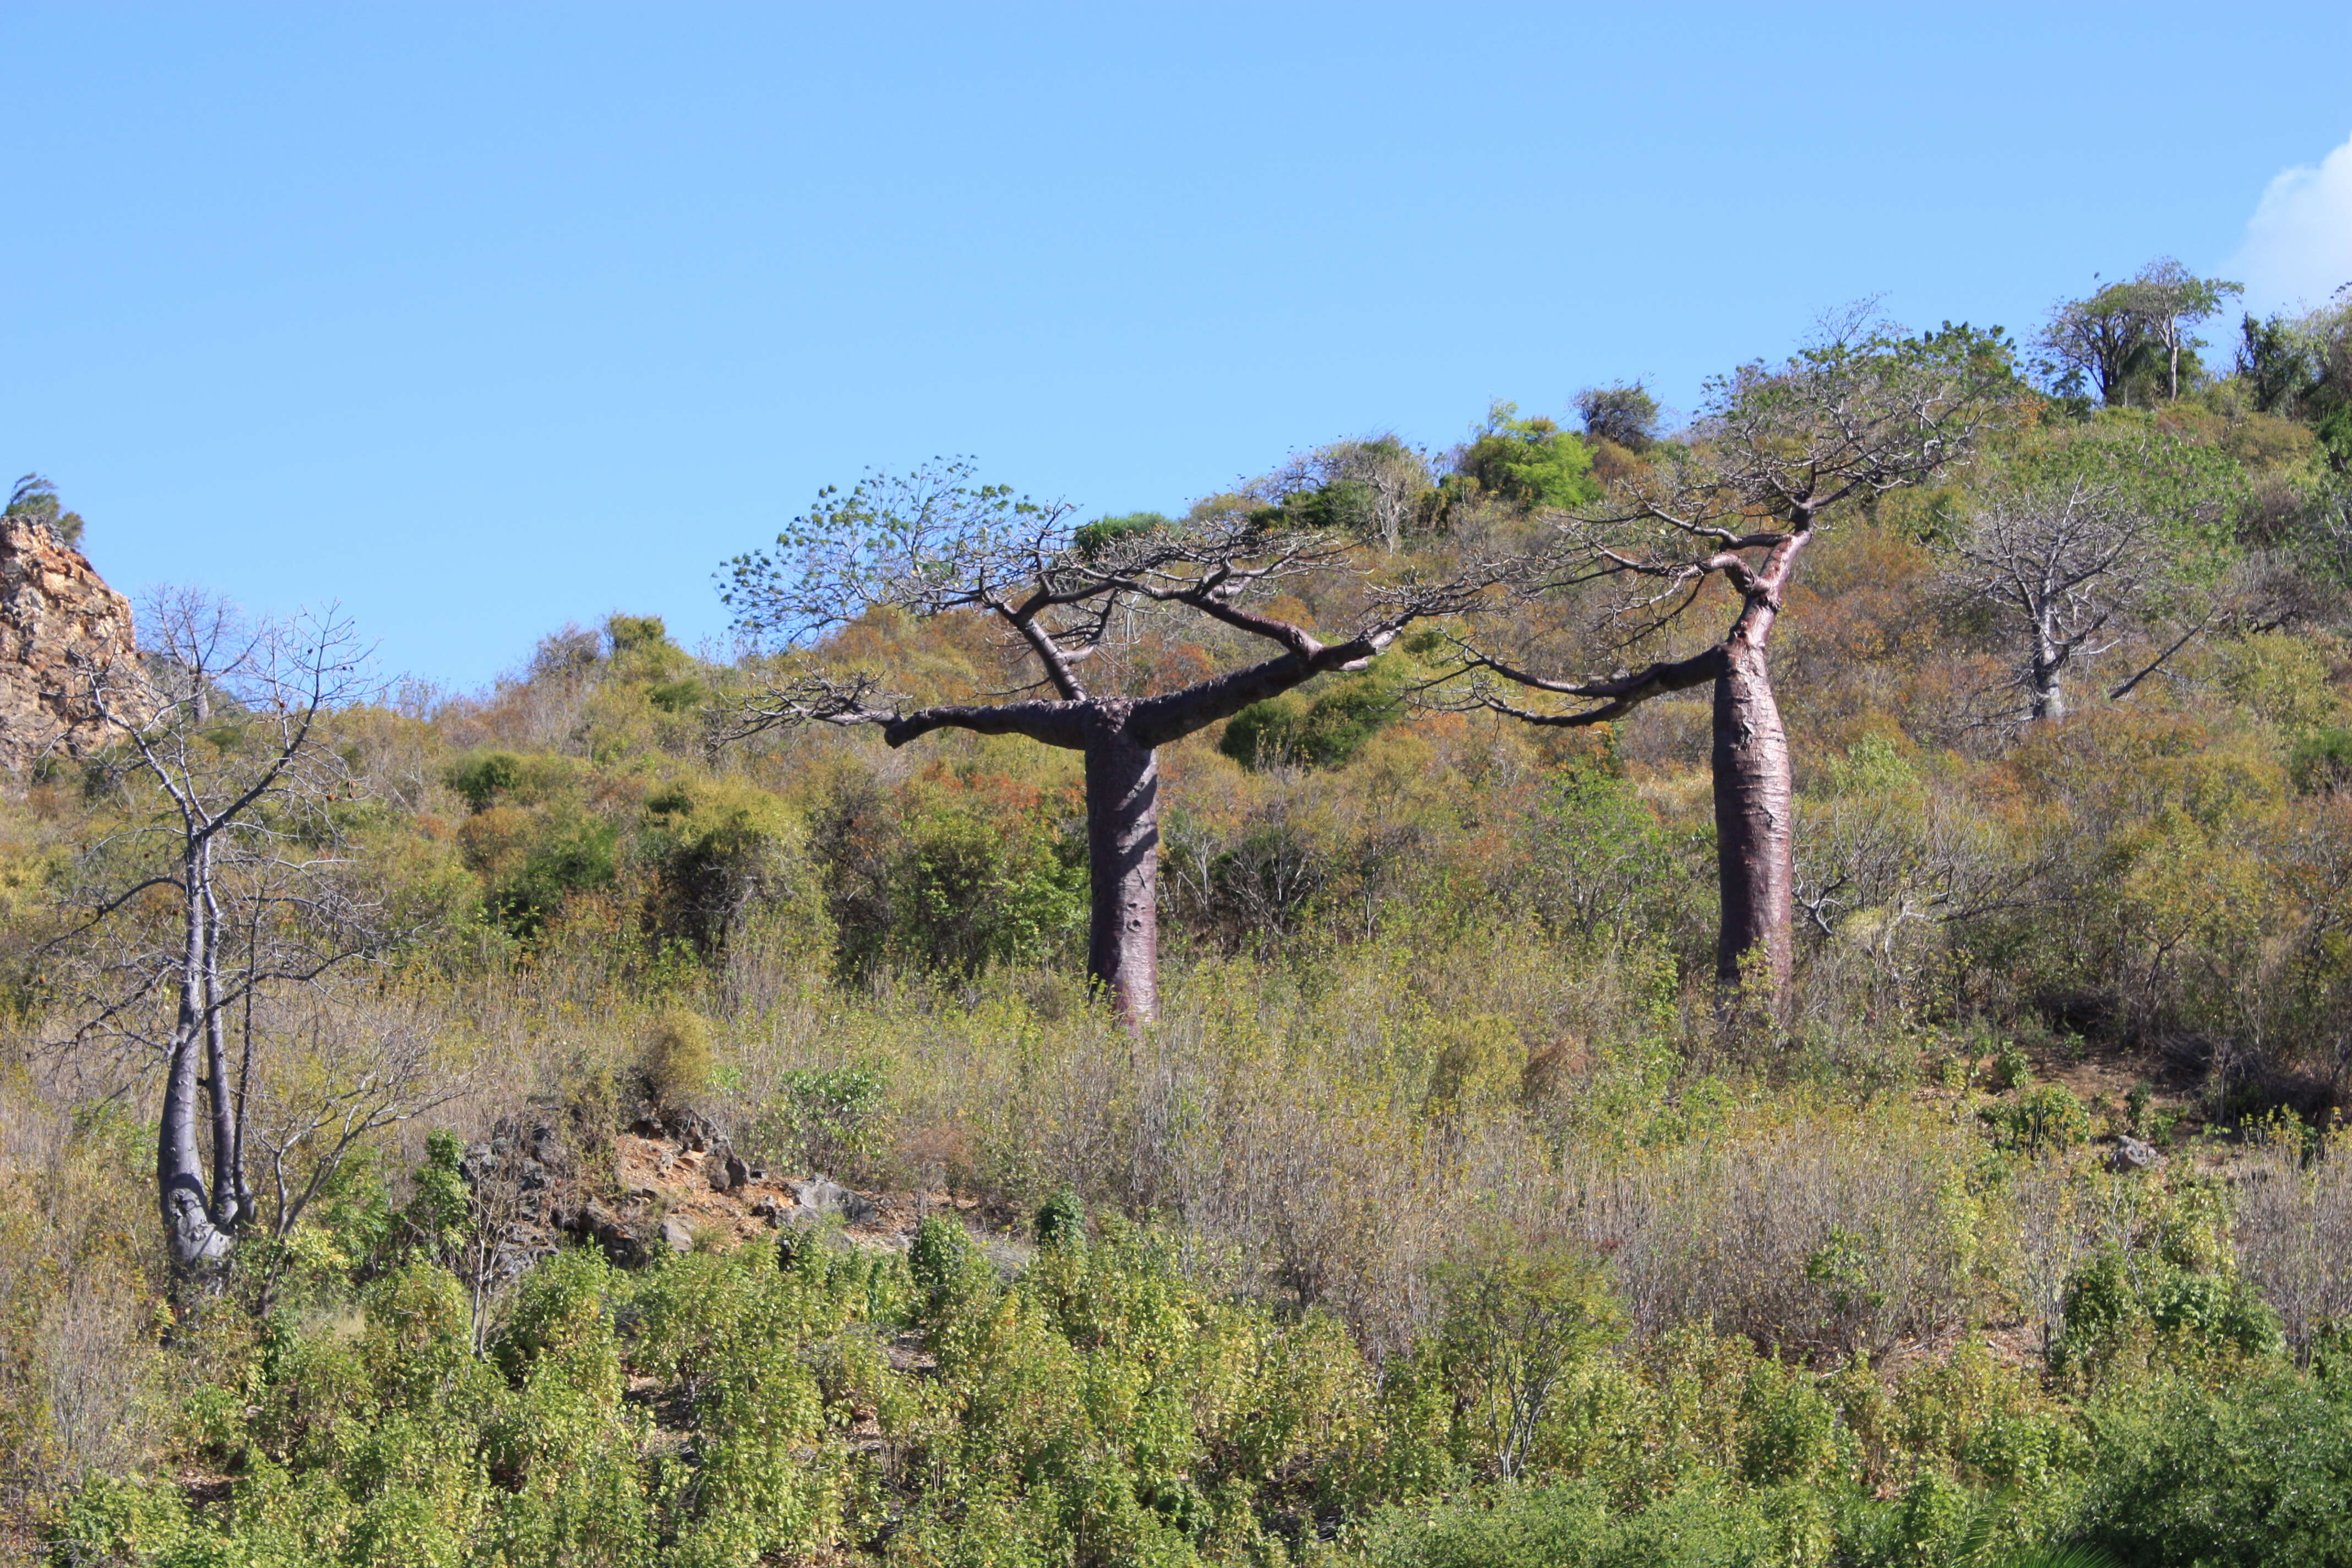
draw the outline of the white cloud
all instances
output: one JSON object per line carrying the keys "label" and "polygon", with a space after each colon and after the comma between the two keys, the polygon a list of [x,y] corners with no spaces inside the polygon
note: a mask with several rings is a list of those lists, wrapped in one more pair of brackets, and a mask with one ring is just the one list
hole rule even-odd
{"label": "white cloud", "polygon": [[2347,139],[2315,168],[2299,166],[2284,170],[2272,180],[2247,226],[2245,237],[2227,273],[2248,285],[2248,304],[2262,310],[2322,304],[2338,287],[2352,282],[2352,139]]}

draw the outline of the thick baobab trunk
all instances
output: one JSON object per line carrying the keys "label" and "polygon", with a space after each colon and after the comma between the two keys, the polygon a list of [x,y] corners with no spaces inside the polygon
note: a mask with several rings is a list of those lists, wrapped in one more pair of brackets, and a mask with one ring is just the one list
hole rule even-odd
{"label": "thick baobab trunk", "polygon": [[1788,984],[1792,965],[1793,794],[1787,739],[1772,689],[1765,647],[1736,637],[1727,647],[1714,693],[1712,773],[1717,832],[1721,911],[1717,954],[1718,977],[1728,984],[1741,982],[1743,963],[1762,966],[1746,976],[1777,998]]}
{"label": "thick baobab trunk", "polygon": [[1090,979],[1103,989],[1118,1013],[1132,1024],[1148,1024],[1157,1018],[1157,868],[1159,845],[1156,750],[1135,739],[1121,716],[1105,715],[1088,737],[1085,756],[1091,895],[1088,965]]}

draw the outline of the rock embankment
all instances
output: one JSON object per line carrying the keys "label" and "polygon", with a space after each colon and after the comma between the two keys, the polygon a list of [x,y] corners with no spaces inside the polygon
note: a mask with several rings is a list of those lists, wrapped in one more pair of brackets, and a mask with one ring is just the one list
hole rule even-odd
{"label": "rock embankment", "polygon": [[100,747],[110,733],[90,698],[93,676],[110,668],[135,680],[138,658],[131,605],[99,575],[85,556],[37,520],[11,516],[0,519],[0,768],[17,776],[44,755],[81,756]]}
{"label": "rock embankment", "polygon": [[823,1174],[786,1175],[751,1165],[702,1119],[690,1113],[644,1121],[612,1139],[609,1160],[583,1162],[570,1149],[561,1114],[507,1119],[486,1142],[466,1151],[466,1174],[483,1215],[495,1231],[493,1272],[511,1278],[568,1238],[594,1245],[617,1264],[636,1267],[663,1252],[724,1251],[782,1233],[836,1228],[851,1245],[903,1250],[926,1213],[970,1206],[941,1194],[865,1194],[848,1190]]}

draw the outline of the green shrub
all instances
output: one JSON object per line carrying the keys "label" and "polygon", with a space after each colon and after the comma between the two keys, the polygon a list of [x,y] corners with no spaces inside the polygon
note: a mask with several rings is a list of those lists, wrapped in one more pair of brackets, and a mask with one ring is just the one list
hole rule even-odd
{"label": "green shrub", "polygon": [[689,1105],[709,1089],[714,1063],[708,1021],[689,1009],[674,1005],[656,1015],[645,1033],[638,1068],[649,1094],[657,1107]]}
{"label": "green shrub", "polygon": [[2182,1268],[2160,1256],[2144,1253],[2129,1258],[2111,1247],[2095,1256],[2068,1280],[2063,1300],[2062,1331],[2053,1343],[2052,1360],[2058,1368],[2098,1371],[2141,1360],[2176,1363],[2213,1357],[2267,1358],[2280,1354],[2285,1342],[2278,1315],[2244,1279]]}
{"label": "green shrub", "polygon": [[1521,1474],[1550,1414],[1593,1352],[1622,1331],[1622,1316],[1596,1261],[1580,1248],[1560,1242],[1522,1245],[1499,1234],[1471,1243],[1433,1271],[1441,1312],[1433,1347],[1454,1400],[1459,1448],[1491,1473],[1507,1480]]}
{"label": "green shrub", "polygon": [[476,812],[486,809],[500,794],[515,790],[523,779],[523,764],[521,759],[507,752],[488,752],[470,755],[451,765],[445,775],[445,783]]}
{"label": "green shrub", "polygon": [[2074,1093],[2062,1084],[2049,1083],[2025,1090],[2014,1103],[1986,1108],[1979,1115],[1993,1131],[1997,1145],[2032,1154],[2064,1151],[2089,1140],[2094,1130],[2089,1111]]}
{"label": "green shrub", "polygon": [[2314,731],[2299,739],[2291,751],[2289,762],[2290,775],[2295,788],[2303,794],[2315,794],[2352,787],[2352,729],[2335,728]]}
{"label": "green shrub", "polygon": [[1336,678],[1318,689],[1290,693],[1247,706],[1227,723],[1217,743],[1220,752],[1256,771],[1280,765],[1336,768],[1353,761],[1370,741],[1402,716],[1405,676],[1397,661],[1385,659],[1361,673]]}
{"label": "green shrub", "polygon": [[2128,1394],[2103,1406],[2096,1420],[2098,1452],[2082,1510],[2078,1539],[2122,1563],[2153,1568],[2266,1568],[2286,1564],[2348,1568],[2352,1555],[2352,1412],[2326,1387],[2282,1372],[2212,1390],[2177,1379]]}
{"label": "green shrub", "polygon": [[885,1064],[876,1062],[827,1068],[790,1068],[779,1076],[776,1094],[765,1104],[752,1124],[751,1140],[788,1164],[845,1178],[882,1150],[886,1142],[889,1085]]}
{"label": "green shrub", "polygon": [[1759,1500],[1711,1486],[1695,1486],[1638,1510],[1622,1510],[1603,1488],[1590,1483],[1542,1488],[1508,1488],[1422,1512],[1403,1510],[1383,1511],[1371,1524],[1367,1558],[1378,1568],[1742,1568],[1754,1563],[1820,1563],[1823,1557],[1813,1552],[1790,1552],[1789,1533]]}

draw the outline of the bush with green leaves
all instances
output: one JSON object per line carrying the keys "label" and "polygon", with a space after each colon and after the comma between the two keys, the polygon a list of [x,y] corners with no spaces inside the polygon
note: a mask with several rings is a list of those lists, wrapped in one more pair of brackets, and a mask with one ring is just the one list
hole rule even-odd
{"label": "bush with green leaves", "polygon": [[2056,1369],[2099,1373],[2149,1364],[2179,1364],[2213,1358],[2269,1360],[2282,1352],[2285,1342],[2278,1314],[2249,1284],[2234,1276],[2181,1267],[2158,1254],[2110,1247],[2100,1251],[2069,1279],[2064,1299],[2063,1330],[2052,1345],[2051,1358]]}
{"label": "bush with green leaves", "polygon": [[1408,674],[1401,660],[1384,659],[1367,672],[1336,677],[1312,687],[1250,705],[1227,723],[1218,742],[1218,751],[1249,769],[1262,770],[1282,766],[1339,768],[1354,760],[1373,737],[1402,717]]}

